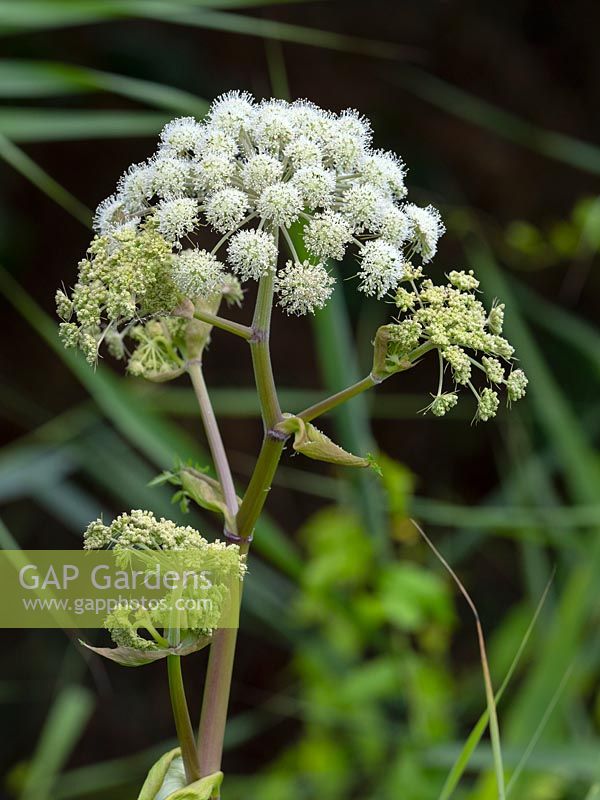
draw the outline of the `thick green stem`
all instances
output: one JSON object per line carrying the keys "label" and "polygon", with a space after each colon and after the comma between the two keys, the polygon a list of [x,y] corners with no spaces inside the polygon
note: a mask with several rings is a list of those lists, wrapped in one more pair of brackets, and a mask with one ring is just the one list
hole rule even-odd
{"label": "thick green stem", "polygon": [[252,326],[253,335],[250,342],[255,379],[264,424],[266,432],[281,420],[282,416],[273,376],[269,347],[270,325],[274,287],[274,273],[270,271],[260,279],[254,316]]}
{"label": "thick green stem", "polygon": [[[286,440],[274,432],[273,428],[282,418],[273,377],[269,348],[270,322],[273,298],[273,276],[271,272],[260,281],[250,341],[255,378],[265,430],[265,436],[253,475],[237,515],[237,535],[240,539],[240,550],[245,555],[248,551],[253,530],[264,504]],[[202,708],[198,739],[200,770],[202,777],[220,770],[237,635],[237,629],[224,628],[215,631],[211,645]],[[215,462],[220,459],[222,468],[230,475],[226,457],[219,454],[223,443],[214,434],[215,420],[212,438],[207,428],[207,434]],[[208,396],[198,384],[200,391],[198,396],[205,406],[209,404]]]}
{"label": "thick green stem", "polygon": [[198,756],[201,778],[220,771],[232,676],[237,636],[237,628],[220,628],[214,632],[210,648],[209,659],[205,682],[198,738]]}
{"label": "thick green stem", "polygon": [[198,780],[200,776],[195,740],[187,704],[183,682],[180,655],[167,655],[167,663],[169,686],[172,708],[186,776],[188,783]]}
{"label": "thick green stem", "polygon": [[242,540],[241,547],[243,552],[247,552],[254,528],[267,498],[283,449],[287,437],[276,436],[271,433],[265,436],[252,477],[244,496],[237,518],[238,534]]}

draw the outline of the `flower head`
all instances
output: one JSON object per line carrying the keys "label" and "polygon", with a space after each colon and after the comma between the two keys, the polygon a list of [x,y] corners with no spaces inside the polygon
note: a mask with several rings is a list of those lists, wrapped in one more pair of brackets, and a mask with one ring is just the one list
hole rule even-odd
{"label": "flower head", "polygon": [[189,248],[176,255],[173,268],[173,279],[177,287],[186,298],[207,297],[218,293],[222,290],[225,279],[225,272],[222,264],[216,256],[205,250]]}
{"label": "flower head", "polygon": [[254,230],[244,230],[237,233],[232,237],[228,246],[228,260],[234,270],[242,280],[252,279],[257,280],[267,272],[274,269],[276,265],[278,250],[272,235],[264,231]]}
{"label": "flower head", "polygon": [[279,305],[283,307],[288,314],[301,315],[312,313],[324,307],[333,292],[334,280],[322,264],[311,264],[306,260],[301,263],[288,261],[285,268],[280,271],[277,276],[276,287]]}
{"label": "flower head", "polygon": [[395,246],[382,240],[373,240],[366,243],[361,252],[362,259],[359,274],[360,282],[359,287],[366,295],[375,295],[380,299],[393,289],[397,287],[404,275],[404,264],[402,254]]}
{"label": "flower head", "polygon": [[[225,289],[222,247],[232,270],[241,281],[257,281],[274,271],[279,304],[290,314],[310,313],[326,304],[335,286],[325,262],[342,261],[349,252],[358,259],[354,286],[368,296],[383,299],[394,292],[401,317],[389,365],[403,363],[401,349],[409,340],[438,349],[455,385],[471,387],[472,376],[482,374],[491,386],[507,386],[508,399],[521,397],[526,388],[516,370],[505,377],[505,362],[512,358],[513,348],[502,335],[504,307],[496,304],[488,313],[477,298],[478,280],[469,270],[449,271],[447,285],[437,286],[423,274],[436,252],[444,227],[439,212],[431,206],[421,207],[407,201],[406,168],[400,156],[374,146],[370,122],[352,108],[335,114],[305,99],[290,103],[277,99],[257,101],[248,93],[232,91],[216,99],[205,118],[181,117],[164,126],[155,155],[129,169],[120,179],[116,193],[98,206],[94,224],[110,252],[113,275],[98,276],[86,258],[73,297],[60,295],[61,334],[66,344],[80,346],[93,361],[99,341],[105,340],[112,353],[127,353],[124,338],[129,332],[141,350],[131,369],[152,363],[175,342],[178,359],[188,358],[177,337],[165,345],[157,326],[147,325],[151,316],[185,313],[182,297],[212,304]],[[151,230],[162,242],[160,280],[154,280],[155,268],[140,290],[136,279],[122,291],[115,291],[131,273],[129,265],[132,250],[144,250]],[[242,298],[242,288],[236,283],[235,298]],[[277,272],[281,249],[285,266]]]}

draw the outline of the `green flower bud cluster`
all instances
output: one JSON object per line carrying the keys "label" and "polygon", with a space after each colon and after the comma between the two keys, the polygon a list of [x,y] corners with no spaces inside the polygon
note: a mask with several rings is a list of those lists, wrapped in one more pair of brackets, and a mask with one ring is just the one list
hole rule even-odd
{"label": "green flower bud cluster", "polygon": [[[374,374],[382,377],[409,367],[428,350],[436,349],[439,353],[440,369],[438,389],[427,409],[441,417],[457,404],[458,396],[455,390],[458,385],[467,386],[475,396],[477,403],[476,420],[487,421],[495,416],[499,406],[498,392],[493,387],[506,386],[508,403],[522,398],[526,394],[527,378],[521,369],[512,369],[513,346],[502,335],[504,316],[504,305],[495,305],[489,314],[476,294],[479,284],[472,271],[451,271],[446,285],[438,285],[423,277],[421,268],[407,265],[405,284],[396,291],[396,304],[401,314],[398,322],[379,329],[375,342]],[[473,384],[473,373],[482,374],[488,384],[479,392]],[[446,393],[443,389],[447,366],[455,385],[453,391]]]}
{"label": "green flower bud cluster", "polygon": [[100,344],[104,343],[109,353],[120,360],[128,357],[128,370],[133,375],[156,381],[168,380],[181,374],[186,357],[196,357],[191,341],[198,330],[199,322],[176,315],[179,307],[187,297],[215,312],[223,296],[228,303],[241,303],[242,291],[238,279],[223,270],[216,258],[206,251],[191,249],[176,254],[160,232],[155,218],[149,216],[137,227],[125,225],[93,240],[86,258],[80,262],[78,280],[70,296],[61,289],[56,294],[57,313],[62,320],[59,330],[64,346],[81,348],[89,364],[97,363]]}
{"label": "green flower bud cluster", "polygon": [[158,319],[152,319],[146,323],[133,326],[129,331],[129,336],[137,345],[129,360],[127,368],[130,374],[159,382],[176,377],[183,373],[184,361],[180,354],[185,345],[185,337],[188,321],[182,318],[170,317],[166,317]]}
{"label": "green flower bud cluster", "polygon": [[[136,553],[142,558],[149,552],[181,552],[181,571],[209,573],[213,579],[202,595],[208,602],[189,607],[178,619],[180,628],[195,635],[209,635],[218,625],[230,582],[242,580],[246,572],[246,563],[236,544],[229,544],[219,541],[209,542],[196,530],[188,526],[178,526],[172,521],[163,518],[157,519],[150,511],[134,510],[127,514],[120,515],[108,526],[98,519],[90,524],[84,534],[84,550],[113,549],[118,553],[118,563],[124,566],[131,564]],[[155,649],[157,642],[164,645],[164,641],[155,628],[164,626],[164,611],[142,608],[118,607],[107,617],[105,624],[116,644],[143,650]],[[184,587],[164,596],[168,604],[173,597],[193,596],[193,588]],[[149,559],[150,564],[160,563],[160,555]],[[151,640],[141,634],[140,630],[150,634]],[[174,566],[169,559],[169,569]]]}
{"label": "green flower bud cluster", "polygon": [[60,336],[66,347],[80,347],[89,363],[94,364],[97,359],[99,345],[107,335],[113,334],[109,341],[111,352],[122,353],[114,334],[121,328],[142,317],[172,312],[182,297],[171,278],[173,256],[171,247],[157,231],[155,223],[149,221],[138,230],[126,227],[110,235],[98,236],[92,241],[86,258],[80,262],[78,279],[69,298],[63,290],[56,293],[57,312],[64,321],[60,326]]}

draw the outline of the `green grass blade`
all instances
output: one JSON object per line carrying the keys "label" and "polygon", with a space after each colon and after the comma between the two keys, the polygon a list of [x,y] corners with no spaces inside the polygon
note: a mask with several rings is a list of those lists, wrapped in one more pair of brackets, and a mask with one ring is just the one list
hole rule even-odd
{"label": "green grass blade", "polygon": [[498,800],[505,800],[506,794],[503,759],[496,703],[496,699],[493,690],[483,630],[477,609],[469,594],[456,573],[428,536],[415,520],[410,520],[429,547],[451,577],[466,601],[473,615],[476,625],[482,671],[483,674],[489,727],[496,784],[498,795]]}
{"label": "green grass blade", "polygon": [[546,130],[526,121],[424,71],[416,68],[404,68],[398,78],[398,82],[406,89],[420,98],[452,115],[490,131],[495,135],[513,142],[545,156],[593,174],[600,174],[600,148],[594,145],[564,134]]}
{"label": "green grass blade", "polygon": [[148,81],[86,68],[59,62],[4,59],[0,61],[0,97],[9,99],[38,98],[53,97],[98,91],[109,92],[129,98],[170,112],[203,116],[208,109],[208,103],[192,94],[173,87]]}
{"label": "green grass blade", "polygon": [[0,33],[13,33],[34,29],[53,28],[106,21],[115,18],[149,18],[165,22],[264,38],[393,60],[417,59],[422,57],[422,50],[390,42],[373,40],[256,17],[252,17],[220,10],[218,8],[261,5],[262,3],[207,2],[207,3],[166,2],[158,0],[141,0],[126,2],[57,3],[55,9],[49,9],[48,4],[21,1],[22,9],[15,10],[6,2],[0,4]]}
{"label": "green grass blade", "polygon": [[87,690],[78,686],[70,686],[63,689],[55,700],[45,723],[28,771],[24,788],[20,796],[20,800],[49,800],[52,796],[52,788],[57,776],[66,762],[85,728],[93,708],[92,694]]}
{"label": "green grass blade", "polygon": [[[457,786],[469,763],[473,754],[481,739],[489,723],[489,711],[487,708],[482,714],[469,735],[450,772],[439,796],[439,800],[449,800]],[[545,602],[551,585],[549,581],[538,604],[506,674],[494,698],[495,705],[499,703],[511,680],[526,648]]]}
{"label": "green grass blade", "polygon": [[81,202],[65,189],[32,160],[19,148],[3,135],[0,133],[0,157],[70,214],[87,226],[91,223],[92,213]]}
{"label": "green grass blade", "polygon": [[[137,16],[139,6],[148,4],[135,0],[51,0],[17,0],[3,0],[0,4],[0,34],[14,34],[104,22]],[[171,3],[154,3],[158,6],[176,5],[183,8],[188,7],[229,8],[228,9],[259,7],[266,5],[289,4],[302,0],[179,0]]]}
{"label": "green grass blade", "polygon": [[0,112],[0,134],[14,141],[25,142],[83,140],[115,138],[142,137],[156,137],[166,122],[170,120],[171,115],[152,111],[105,111],[12,107],[1,107]]}
{"label": "green grass blade", "polygon": [[559,340],[564,342],[583,355],[595,369],[596,373],[600,376],[600,333],[596,327],[567,310],[549,301],[520,283],[513,281],[515,288],[515,294],[526,317],[549,334]]}
{"label": "green grass blade", "polygon": [[589,446],[583,434],[579,421],[565,399],[559,383],[552,374],[538,348],[519,309],[519,303],[512,290],[489,250],[480,239],[471,241],[467,247],[467,254],[472,264],[477,265],[483,288],[489,296],[501,298],[508,308],[506,329],[529,378],[528,397],[535,410],[537,419],[558,451],[565,478],[574,499],[584,504],[597,502],[600,485],[600,468],[595,454]]}
{"label": "green grass blade", "polygon": [[251,36],[363,55],[390,60],[418,59],[422,57],[422,51],[416,48],[405,46],[391,42],[373,40],[261,18],[208,9],[192,10],[164,3],[148,2],[139,3],[137,12],[139,16],[178,24]]}
{"label": "green grass blade", "polygon": [[557,689],[547,707],[538,725],[512,774],[507,787],[507,797],[516,784],[521,774],[526,767],[529,760],[535,748],[550,717],[554,711],[560,699],[566,685],[571,676],[574,665],[572,663],[565,672]]}

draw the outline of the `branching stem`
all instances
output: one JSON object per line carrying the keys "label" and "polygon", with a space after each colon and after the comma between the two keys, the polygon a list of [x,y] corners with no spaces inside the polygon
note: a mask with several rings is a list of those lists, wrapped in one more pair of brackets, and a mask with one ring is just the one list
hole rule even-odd
{"label": "branching stem", "polygon": [[253,332],[251,328],[242,324],[232,321],[211,313],[200,310],[196,310],[194,314],[194,318],[245,339],[249,340],[253,337]]}

